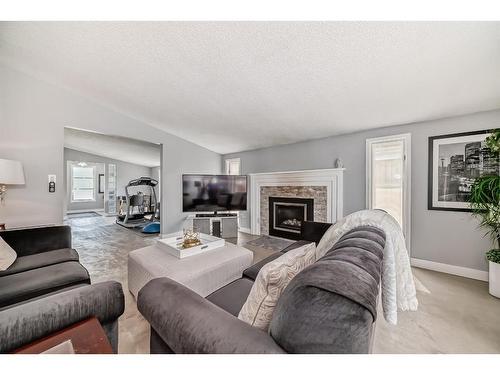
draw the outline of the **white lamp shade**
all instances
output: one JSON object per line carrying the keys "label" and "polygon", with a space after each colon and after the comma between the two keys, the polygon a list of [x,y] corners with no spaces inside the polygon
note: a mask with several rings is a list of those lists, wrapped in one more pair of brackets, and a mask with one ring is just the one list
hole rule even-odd
{"label": "white lamp shade", "polygon": [[0,184],[11,185],[21,185],[25,184],[24,173],[22,163],[19,161],[3,159],[0,159]]}

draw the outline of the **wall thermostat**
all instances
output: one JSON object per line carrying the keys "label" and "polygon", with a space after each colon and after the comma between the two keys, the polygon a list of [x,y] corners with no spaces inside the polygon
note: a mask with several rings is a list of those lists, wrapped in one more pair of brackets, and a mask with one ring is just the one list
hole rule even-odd
{"label": "wall thermostat", "polygon": [[56,188],[56,175],[48,175],[48,185],[49,191],[50,193],[54,193]]}

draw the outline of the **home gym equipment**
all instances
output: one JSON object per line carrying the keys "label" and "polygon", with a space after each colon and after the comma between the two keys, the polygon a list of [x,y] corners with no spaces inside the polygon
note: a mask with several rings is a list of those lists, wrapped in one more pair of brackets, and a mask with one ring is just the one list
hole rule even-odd
{"label": "home gym equipment", "polygon": [[148,234],[160,233],[160,222],[155,221],[150,223],[145,226],[144,227],[141,231],[142,232]]}
{"label": "home gym equipment", "polygon": [[[120,206],[119,214],[117,216],[116,223],[127,228],[135,228],[142,227],[145,234],[146,233],[159,233],[159,206],[156,194],[155,188],[158,184],[158,181],[149,177],[142,177],[130,181],[125,188],[126,198]],[[150,195],[145,194],[141,191],[131,195],[131,188],[141,186],[145,186],[149,187]],[[144,230],[148,225],[152,225],[147,230],[147,232]]]}

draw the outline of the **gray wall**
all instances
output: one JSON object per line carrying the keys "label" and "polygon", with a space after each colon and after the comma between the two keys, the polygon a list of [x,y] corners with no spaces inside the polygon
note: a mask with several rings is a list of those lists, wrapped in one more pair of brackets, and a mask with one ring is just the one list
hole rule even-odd
{"label": "gray wall", "polygon": [[477,229],[477,221],[466,213],[427,210],[427,186],[428,136],[494,128],[500,126],[500,111],[490,111],[471,115],[379,129],[375,130],[256,150],[225,155],[223,159],[237,157],[241,157],[242,174],[262,172],[333,168],[335,159],[341,157],[346,168],[344,183],[344,214],[348,214],[366,207],[365,178],[366,171],[365,160],[365,142],[367,138],[403,133],[411,133],[412,141],[412,173],[411,257],[481,270],[487,270],[484,252],[491,247],[491,243],[483,237],[483,233]]}
{"label": "gray wall", "polygon": [[[108,164],[115,164],[117,173],[117,196],[125,195],[125,187],[130,180],[142,177],[152,177],[152,170],[154,169],[158,170],[159,167],[152,168],[145,166],[130,163],[104,157],[67,148],[64,148],[64,165],[66,166],[68,161],[82,161],[90,163],[96,163],[99,165],[104,165],[106,169]],[[68,181],[66,185],[67,194],[67,210],[75,210],[99,208],[104,208],[104,194],[98,194],[96,202],[92,202],[72,203],[70,198],[70,188],[69,181],[65,175],[64,181]],[[141,190],[145,193],[149,194],[149,190],[139,188],[136,190]],[[106,175],[105,171],[103,169],[98,173],[103,173]],[[64,171],[66,175],[68,170],[65,167]]]}
{"label": "gray wall", "polygon": [[[9,187],[8,195],[4,206],[0,207],[0,221],[5,222],[8,227],[62,223],[65,200],[65,194],[63,186],[64,166],[63,150],[64,140],[64,127],[71,127],[98,132],[104,134],[123,136],[163,145],[162,154],[162,232],[166,233],[180,229],[184,218],[181,203],[181,173],[221,173],[221,156],[215,153],[153,127],[139,120],[112,110],[69,90],[48,83],[4,64],[0,62],[0,158],[14,159],[24,162],[26,185],[17,187]],[[58,183],[56,193],[48,193],[47,174],[56,174]]]}

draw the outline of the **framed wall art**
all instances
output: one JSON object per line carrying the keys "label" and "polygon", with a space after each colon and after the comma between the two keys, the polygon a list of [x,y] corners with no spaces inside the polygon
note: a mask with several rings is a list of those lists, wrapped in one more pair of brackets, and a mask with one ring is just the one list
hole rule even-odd
{"label": "framed wall art", "polygon": [[471,212],[468,201],[472,185],[479,176],[499,173],[499,159],[498,154],[493,152],[486,146],[485,139],[491,134],[490,130],[468,132],[429,137],[428,184],[428,210],[441,210]]}

